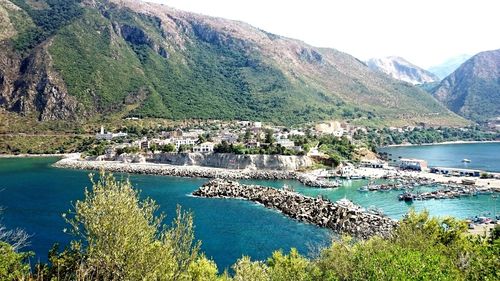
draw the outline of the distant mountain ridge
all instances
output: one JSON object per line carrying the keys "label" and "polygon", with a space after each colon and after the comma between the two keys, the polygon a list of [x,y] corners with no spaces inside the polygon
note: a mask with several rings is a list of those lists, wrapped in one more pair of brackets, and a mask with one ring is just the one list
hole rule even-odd
{"label": "distant mountain ridge", "polygon": [[467,118],[477,121],[481,121],[500,116],[500,49],[498,50],[481,52],[465,62],[455,71],[442,81],[438,87],[433,92],[434,96],[451,110]]}
{"label": "distant mountain ridge", "polygon": [[436,82],[440,80],[437,76],[430,72],[409,62],[401,57],[393,56],[388,57],[378,58],[373,58],[367,61],[367,64],[371,69],[382,72],[398,80],[404,81],[415,85],[419,84],[430,83]]}
{"label": "distant mountain ridge", "polygon": [[445,78],[456,70],[459,66],[473,56],[468,54],[463,54],[448,59],[446,60],[440,64],[433,66],[429,67],[427,70],[436,75],[441,79]]}
{"label": "distant mountain ridge", "polygon": [[52,0],[48,1],[0,0],[0,15],[4,29],[0,30],[0,107],[25,116],[34,116],[40,120],[82,120],[117,114],[125,116],[156,117],[175,119],[198,118],[263,120],[281,123],[297,123],[336,118],[368,120],[375,119],[385,123],[412,124],[421,122],[436,125],[450,125],[465,124],[464,120],[445,108],[426,92],[373,71],[356,58],[333,49],[313,47],[302,42],[266,32],[241,22],[205,16],[173,9],[163,5],[129,0]]}

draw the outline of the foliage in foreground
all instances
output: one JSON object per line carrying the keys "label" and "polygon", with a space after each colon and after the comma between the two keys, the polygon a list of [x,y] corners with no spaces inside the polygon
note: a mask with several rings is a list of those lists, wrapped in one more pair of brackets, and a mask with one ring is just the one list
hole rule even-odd
{"label": "foliage in foreground", "polygon": [[468,236],[465,223],[451,218],[442,219],[432,218],[426,213],[409,213],[389,240],[375,237],[365,241],[358,241],[345,237],[322,250],[316,258],[306,258],[293,249],[287,254],[277,250],[266,262],[252,260],[244,256],[233,265],[231,277],[227,272],[219,274],[215,263],[199,252],[200,243],[194,240],[192,215],[178,211],[171,227],[162,224],[163,216],[156,216],[158,206],[150,199],[141,200],[137,191],[133,189],[129,181],[117,181],[109,174],[102,174],[100,180],[93,182],[93,190],[85,192],[85,200],[76,202],[74,210],[65,216],[75,237],[69,248],[59,253],[56,246],[49,254],[49,263],[40,265],[30,275],[25,253],[19,253],[6,243],[0,241],[0,280],[236,280],[240,281],[331,280],[499,280],[500,256],[500,229],[494,229],[489,238]]}

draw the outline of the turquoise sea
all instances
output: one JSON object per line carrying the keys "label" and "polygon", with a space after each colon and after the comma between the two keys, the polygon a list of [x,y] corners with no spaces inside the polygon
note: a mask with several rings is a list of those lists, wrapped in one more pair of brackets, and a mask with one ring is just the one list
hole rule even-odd
{"label": "turquoise sea", "polygon": [[[494,172],[500,172],[500,142],[494,142],[490,143],[480,143],[458,144],[429,145],[417,146],[385,147],[378,151],[390,153],[393,160],[397,160],[400,156],[404,158],[415,158],[427,160],[430,166],[435,166],[459,168],[472,169],[477,169]],[[471,163],[463,163],[462,159],[470,159]]]}
{"label": "turquoise sea", "polygon": [[[335,236],[330,231],[292,220],[277,212],[247,201],[227,199],[212,199],[196,198],[188,195],[207,180],[156,176],[130,175],[131,182],[142,191],[142,196],[152,197],[167,215],[167,224],[172,217],[178,204],[194,213],[195,229],[196,238],[202,240],[202,250],[210,257],[214,258],[220,269],[227,268],[243,255],[248,255],[255,259],[266,259],[274,250],[281,249],[286,251],[295,246],[302,253],[307,255],[319,247],[326,245]],[[0,206],[4,207],[2,223],[9,228],[23,228],[31,235],[31,245],[26,249],[35,251],[37,260],[46,261],[48,251],[55,242],[65,246],[72,237],[62,231],[67,226],[60,214],[69,209],[74,201],[82,198],[85,187],[89,187],[88,171],[57,169],[50,166],[57,158],[27,158],[25,159],[0,159]],[[418,210],[427,209],[434,215],[444,216],[451,215],[464,218],[471,216],[492,213],[500,209],[495,198],[485,195],[474,197],[450,200],[416,202],[412,205],[397,201],[398,191],[362,193],[356,190],[366,181],[345,181],[342,187],[335,189],[318,189],[306,187],[295,181],[259,181],[253,180],[244,182],[279,187],[287,184],[303,194],[312,196],[323,195],[333,200],[337,200],[345,197],[365,207],[377,207],[393,218],[400,218],[412,207]]]}

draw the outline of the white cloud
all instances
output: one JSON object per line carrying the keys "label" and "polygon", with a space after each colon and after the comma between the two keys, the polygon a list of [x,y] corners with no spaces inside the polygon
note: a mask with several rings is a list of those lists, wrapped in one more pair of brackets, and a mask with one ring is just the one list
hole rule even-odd
{"label": "white cloud", "polygon": [[472,54],[482,51],[500,48],[500,37],[495,33],[500,25],[500,18],[497,13],[500,9],[500,1],[492,0],[458,1],[436,0],[407,1],[403,0],[347,0],[343,1],[313,0],[304,1],[288,0],[253,0],[249,1],[231,0],[147,0],[164,4],[180,9],[215,16],[244,21],[270,32],[302,40],[315,46],[336,48],[362,59],[373,57],[396,55],[401,56],[418,65],[426,67],[439,63],[447,58],[464,53]]}

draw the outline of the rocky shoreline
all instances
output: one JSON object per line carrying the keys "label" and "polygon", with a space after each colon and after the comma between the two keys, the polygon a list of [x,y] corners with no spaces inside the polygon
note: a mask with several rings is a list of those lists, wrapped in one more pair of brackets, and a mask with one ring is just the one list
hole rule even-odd
{"label": "rocky shoreline", "polygon": [[362,208],[348,201],[342,200],[335,203],[323,198],[313,198],[305,196],[290,190],[282,189],[277,189],[255,185],[244,185],[237,182],[219,179],[214,179],[202,186],[192,194],[195,196],[209,198],[236,198],[248,200],[262,204],[268,208],[275,209],[292,218],[317,225],[317,226],[329,228],[338,233],[345,234],[364,239],[377,235],[384,237],[390,236],[393,229],[397,226],[397,222],[385,216],[368,212]]}
{"label": "rocky shoreline", "polygon": [[265,170],[243,170],[216,168],[197,166],[179,166],[166,164],[146,163],[123,163],[115,161],[97,161],[81,160],[74,157],[60,159],[53,166],[59,168],[63,168],[87,170],[103,170],[118,173],[126,173],[155,175],[185,177],[210,178],[231,179],[251,179],[274,180],[296,180],[307,186],[321,188],[334,188],[339,186],[339,182],[322,180],[310,175],[293,171]]}

